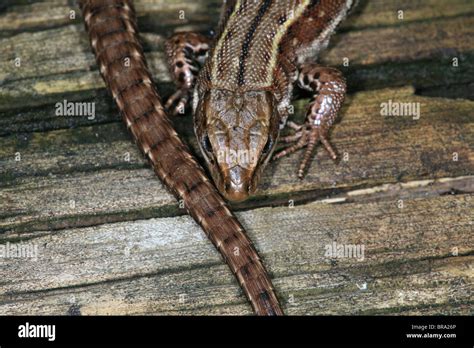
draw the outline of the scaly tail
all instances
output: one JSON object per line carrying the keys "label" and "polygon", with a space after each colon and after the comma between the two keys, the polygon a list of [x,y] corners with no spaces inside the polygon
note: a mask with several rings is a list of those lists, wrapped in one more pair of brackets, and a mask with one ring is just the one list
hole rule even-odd
{"label": "scaly tail", "polygon": [[244,291],[257,315],[283,315],[269,277],[257,253],[243,228],[190,153],[186,145],[180,140],[163,108],[160,98],[153,84],[138,36],[135,13],[131,1],[125,0],[85,0],[80,3],[91,44],[103,77],[123,117],[137,144],[153,166],[154,170],[161,180],[178,199],[182,199],[188,212],[203,229],[209,238],[219,251],[237,278]]}

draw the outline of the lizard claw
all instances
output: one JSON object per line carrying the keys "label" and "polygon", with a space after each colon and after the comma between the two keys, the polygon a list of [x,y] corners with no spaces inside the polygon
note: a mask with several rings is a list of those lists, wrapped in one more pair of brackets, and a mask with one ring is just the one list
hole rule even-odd
{"label": "lizard claw", "polygon": [[295,134],[284,137],[281,140],[286,143],[296,142],[294,144],[283,149],[273,156],[272,160],[276,160],[293,153],[302,148],[306,147],[304,155],[299,167],[297,174],[300,179],[304,178],[306,170],[310,163],[313,156],[313,151],[318,142],[321,142],[326,149],[333,160],[337,160],[337,155],[327,138],[327,132],[322,127],[313,125],[298,125],[292,122],[289,126],[296,131]]}
{"label": "lizard claw", "polygon": [[184,115],[185,113],[186,106],[190,98],[190,92],[186,89],[178,89],[174,94],[170,96],[166,102],[164,107],[167,112],[174,116],[179,115]]}

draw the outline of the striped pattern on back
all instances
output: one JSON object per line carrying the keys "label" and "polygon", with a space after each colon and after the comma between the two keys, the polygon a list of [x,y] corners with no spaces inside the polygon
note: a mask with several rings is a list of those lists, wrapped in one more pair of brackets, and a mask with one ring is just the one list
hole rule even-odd
{"label": "striped pattern on back", "polygon": [[248,1],[240,0],[235,5],[232,13],[229,17],[220,37],[217,41],[210,60],[211,81],[213,81],[213,87],[228,89],[240,88],[244,90],[246,85],[257,89],[267,87],[272,84],[273,74],[269,61],[275,63],[279,44],[290,25],[300,17],[311,0],[291,0],[287,1],[277,0]]}
{"label": "striped pattern on back", "polygon": [[[203,72],[201,82],[208,87],[239,91],[271,89],[275,82],[275,73],[282,57],[289,60],[291,65],[309,59],[315,59],[317,54],[327,41],[337,25],[345,16],[348,10],[352,6],[353,0],[237,0],[227,7],[217,40],[212,50]],[[286,72],[294,72],[294,66]]]}

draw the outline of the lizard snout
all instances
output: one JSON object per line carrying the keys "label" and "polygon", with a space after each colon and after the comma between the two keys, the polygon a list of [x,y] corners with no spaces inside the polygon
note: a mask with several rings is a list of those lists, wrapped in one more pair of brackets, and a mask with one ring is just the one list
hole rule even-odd
{"label": "lizard snout", "polygon": [[224,184],[224,190],[222,193],[225,198],[230,201],[234,202],[238,202],[246,200],[250,196],[251,179],[252,175],[251,171],[245,168],[239,166],[235,166],[229,170],[228,175],[225,175]]}

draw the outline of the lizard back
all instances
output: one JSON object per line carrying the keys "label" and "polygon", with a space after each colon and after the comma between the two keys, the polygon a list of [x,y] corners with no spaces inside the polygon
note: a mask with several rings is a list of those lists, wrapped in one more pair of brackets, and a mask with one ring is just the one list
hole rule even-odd
{"label": "lizard back", "polygon": [[315,60],[319,51],[326,46],[333,31],[346,14],[353,4],[353,0],[240,0],[228,2],[225,7],[222,16],[217,38],[198,82],[198,88],[208,89],[212,88],[243,92],[251,90],[270,90],[281,83],[279,74],[283,73],[287,77],[285,85],[294,82],[294,73],[296,69],[296,65],[308,60]]}

